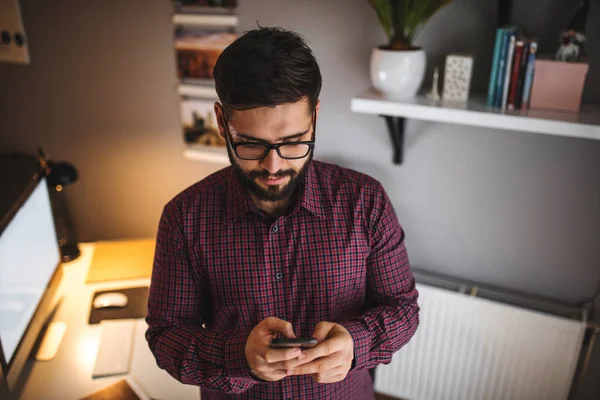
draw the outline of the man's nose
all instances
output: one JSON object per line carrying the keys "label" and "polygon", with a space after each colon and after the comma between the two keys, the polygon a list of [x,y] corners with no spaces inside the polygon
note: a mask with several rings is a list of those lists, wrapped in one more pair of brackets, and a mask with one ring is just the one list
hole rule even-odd
{"label": "man's nose", "polygon": [[274,174],[280,170],[283,162],[283,159],[280,157],[275,149],[271,149],[268,153],[261,161],[261,166],[272,174]]}

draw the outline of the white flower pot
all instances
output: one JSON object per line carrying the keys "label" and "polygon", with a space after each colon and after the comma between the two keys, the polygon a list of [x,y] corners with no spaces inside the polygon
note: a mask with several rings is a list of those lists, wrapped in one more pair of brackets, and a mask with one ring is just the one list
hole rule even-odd
{"label": "white flower pot", "polygon": [[380,91],[388,97],[401,100],[414,97],[420,88],[423,82],[426,66],[426,55],[424,49],[410,50],[388,50],[379,48],[375,48],[372,53],[370,70],[371,80],[373,87]]}

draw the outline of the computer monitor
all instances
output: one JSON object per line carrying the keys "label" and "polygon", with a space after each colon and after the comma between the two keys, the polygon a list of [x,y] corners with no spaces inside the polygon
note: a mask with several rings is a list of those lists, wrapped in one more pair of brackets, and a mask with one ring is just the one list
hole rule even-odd
{"label": "computer monitor", "polygon": [[10,391],[14,390],[21,373],[39,335],[52,312],[52,299],[61,277],[60,256],[49,193],[43,170],[35,157],[8,155],[0,155],[0,349],[0,360],[5,384]]}

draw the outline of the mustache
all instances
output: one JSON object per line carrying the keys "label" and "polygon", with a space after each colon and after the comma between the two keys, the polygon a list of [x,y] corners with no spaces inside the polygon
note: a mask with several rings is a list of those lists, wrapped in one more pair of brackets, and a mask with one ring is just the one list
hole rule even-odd
{"label": "mustache", "polygon": [[269,171],[252,171],[248,173],[248,177],[251,179],[263,178],[267,179],[270,178],[274,179],[281,178],[288,176],[292,178],[297,174],[294,170],[289,169],[287,170],[280,170],[273,174],[269,173]]}

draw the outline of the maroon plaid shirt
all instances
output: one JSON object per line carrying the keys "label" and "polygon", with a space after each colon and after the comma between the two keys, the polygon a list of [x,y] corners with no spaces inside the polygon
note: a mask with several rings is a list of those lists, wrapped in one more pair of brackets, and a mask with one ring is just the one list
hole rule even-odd
{"label": "maroon plaid shirt", "polygon": [[[229,166],[187,189],[166,205],[159,227],[147,316],[148,329],[147,338],[158,365],[181,382],[201,386],[203,400],[236,398],[249,399],[373,399],[373,389],[368,369],[391,361],[393,353],[407,343],[417,329],[418,321],[417,293],[403,241],[404,236],[392,206],[380,183],[365,175],[333,165],[312,161],[296,205],[289,214],[275,219],[264,216],[254,205]],[[245,357],[244,348],[249,331],[270,315],[291,321],[296,335],[310,336],[319,321],[338,322],[348,330],[354,340],[355,365],[344,381],[330,384],[315,384],[310,376],[291,376],[277,382],[263,383],[252,378]]]}

